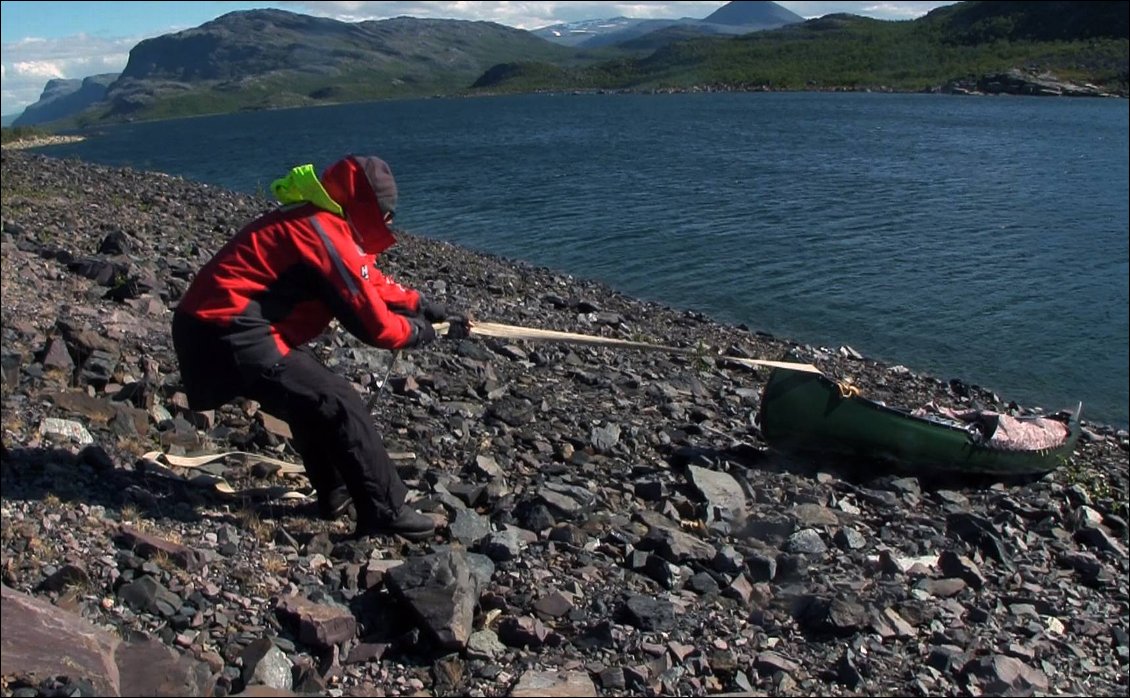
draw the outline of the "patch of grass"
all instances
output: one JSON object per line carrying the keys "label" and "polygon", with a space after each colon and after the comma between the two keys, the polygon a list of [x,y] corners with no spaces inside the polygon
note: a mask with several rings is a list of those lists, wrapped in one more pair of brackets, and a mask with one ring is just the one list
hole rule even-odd
{"label": "patch of grass", "polygon": [[171,560],[168,554],[162,550],[155,550],[150,558],[150,560],[160,568],[164,570],[169,570],[172,566]]}
{"label": "patch of grass", "polygon": [[42,128],[27,126],[19,126],[15,127],[6,127],[0,128],[0,144],[7,144],[47,137],[53,135],[52,132]]}
{"label": "patch of grass", "polygon": [[4,205],[6,210],[10,210],[20,207],[29,203],[39,203],[50,200],[56,196],[54,192],[18,185],[6,185],[0,188],[3,192]]}
{"label": "patch of grass", "polygon": [[139,436],[130,436],[120,437],[117,442],[117,448],[124,454],[128,454],[134,457],[139,457],[148,452],[159,449],[160,445],[156,437]]}
{"label": "patch of grass", "polygon": [[273,525],[262,520],[255,509],[251,507],[247,507],[240,511],[240,517],[242,528],[253,535],[256,539],[263,543],[270,542],[273,536],[274,530]]}
{"label": "patch of grass", "polygon": [[32,557],[44,557],[49,550],[49,546],[47,542],[44,538],[37,536],[32,536],[27,540],[26,550]]}
{"label": "patch of grass", "polygon": [[286,577],[289,571],[289,563],[283,555],[275,553],[264,556],[263,565],[263,570],[269,574],[276,577]]}
{"label": "patch of grass", "polygon": [[[1065,484],[1069,486],[1077,486],[1084,491],[1093,502],[1107,501],[1126,502],[1126,492],[1119,492],[1103,472],[1086,468],[1084,463],[1072,459],[1060,469],[1063,474]],[[1125,516],[1127,507],[1123,502],[1120,514]]]}
{"label": "patch of grass", "polygon": [[699,340],[691,352],[691,365],[696,374],[703,375],[709,372],[713,366],[712,358],[715,356],[716,352],[703,341]]}

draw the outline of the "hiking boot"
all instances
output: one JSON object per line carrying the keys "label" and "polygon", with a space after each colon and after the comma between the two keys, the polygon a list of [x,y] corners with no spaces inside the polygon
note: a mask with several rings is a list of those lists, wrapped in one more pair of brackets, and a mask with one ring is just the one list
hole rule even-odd
{"label": "hiking boot", "polygon": [[416,541],[425,540],[432,537],[435,532],[435,521],[430,517],[406,505],[400,508],[398,515],[394,518],[364,523],[359,522],[355,533],[356,537],[393,534],[401,536],[409,540]]}
{"label": "hiking boot", "polygon": [[344,516],[351,518],[357,518],[350,493],[344,484],[327,493],[323,498],[319,492],[318,502],[319,517],[323,520],[331,521],[336,520]]}

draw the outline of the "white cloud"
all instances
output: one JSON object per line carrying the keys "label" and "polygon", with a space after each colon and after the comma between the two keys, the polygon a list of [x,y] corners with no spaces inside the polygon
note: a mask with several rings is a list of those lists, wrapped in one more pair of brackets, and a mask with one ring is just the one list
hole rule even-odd
{"label": "white cloud", "polygon": [[3,44],[0,65],[2,69],[2,86],[0,90],[0,113],[7,114],[17,113],[38,100],[48,80],[57,78],[79,79],[99,74],[121,72],[128,61],[129,50],[142,39],[137,37],[114,39],[99,38],[81,34],[57,39],[27,38]]}
{"label": "white cloud", "polygon": [[600,19],[622,16],[641,18],[674,18],[687,17],[702,18],[727,3],[723,0],[703,1],[690,1],[676,2],[636,2],[632,3],[571,1],[567,2],[427,2],[369,2],[345,1],[329,2],[301,1],[281,2],[279,6],[289,6],[293,11],[334,18],[345,21],[355,21],[403,16],[491,21],[523,29],[535,29],[562,22],[586,19]]}
{"label": "white cloud", "polygon": [[[593,2],[571,1],[520,2],[362,1],[313,1],[293,0],[278,3],[296,12],[335,18],[344,21],[357,21],[407,16],[426,18],[444,18],[491,21],[523,29],[535,29],[557,23],[589,19],[602,19],[620,16],[651,19],[688,17],[703,18],[727,3],[723,0],[707,1],[637,2]],[[953,4],[952,0],[947,2],[909,0],[905,2],[836,2],[786,1],[777,3],[807,19],[834,13],[850,13],[875,18],[897,20],[916,18],[939,6]]]}
{"label": "white cloud", "polygon": [[58,62],[50,61],[26,61],[24,62],[18,62],[13,65],[13,74],[21,77],[34,78],[59,78],[64,77],[64,73]]}
{"label": "white cloud", "polygon": [[844,2],[786,1],[777,3],[804,18],[813,18],[836,13],[846,13],[886,20],[909,20],[919,17],[940,6],[954,4],[953,0],[946,2],[909,0],[905,2]]}

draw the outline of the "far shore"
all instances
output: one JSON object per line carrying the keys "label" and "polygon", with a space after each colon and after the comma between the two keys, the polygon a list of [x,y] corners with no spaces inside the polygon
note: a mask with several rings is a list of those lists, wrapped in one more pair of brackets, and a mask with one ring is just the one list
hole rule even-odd
{"label": "far shore", "polygon": [[[747,84],[713,83],[674,87],[623,88],[607,87],[577,88],[540,88],[518,91],[480,89],[474,92],[422,95],[405,95],[366,100],[339,102],[326,101],[278,106],[245,107],[232,111],[200,113],[154,118],[139,118],[135,116],[121,122],[115,120],[107,121],[105,125],[114,125],[212,117],[244,112],[266,112],[308,108],[353,105],[369,102],[405,101],[423,99],[470,99],[504,97],[520,95],[576,96],[585,95],[658,95],[712,93],[859,93],[944,95],[970,97],[1006,97],[1010,96],[1129,99],[1130,93],[1124,90],[1106,92],[1090,84],[1077,84],[1054,79],[1032,78],[1019,78],[1020,82],[1009,82],[1008,75],[996,75],[985,90],[977,81],[958,80],[948,84],[915,89],[897,88],[881,85],[834,85],[819,87],[811,85],[801,88],[777,88],[764,84]],[[83,141],[87,137],[79,135],[47,135],[23,139],[3,144],[3,149],[27,149]],[[65,121],[67,130],[84,130],[71,123]]]}
{"label": "far shore", "polygon": [[2,149],[24,149],[78,142],[85,140],[85,136],[71,135],[50,135],[23,139],[3,144]]}

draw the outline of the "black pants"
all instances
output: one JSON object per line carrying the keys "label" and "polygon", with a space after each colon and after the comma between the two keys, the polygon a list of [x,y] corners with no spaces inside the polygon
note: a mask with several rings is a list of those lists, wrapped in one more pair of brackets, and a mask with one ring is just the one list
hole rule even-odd
{"label": "black pants", "polygon": [[287,422],[293,434],[293,445],[301,457],[311,483],[323,497],[344,483],[353,499],[360,525],[394,517],[405,501],[407,489],[397,472],[364,402],[350,383],[324,366],[308,350],[300,349],[291,352],[249,386],[245,396],[258,401],[267,412]]}
{"label": "black pants", "polygon": [[294,447],[301,457],[308,477],[323,501],[330,492],[344,484],[352,497],[357,513],[359,527],[395,516],[405,501],[407,488],[397,473],[369,411],[358,393],[348,381],[327,368],[306,348],[296,349],[267,369],[250,371],[248,366],[236,368],[230,347],[213,328],[178,313],[174,318],[173,334],[186,392],[194,409],[210,409],[238,395],[258,401],[265,411],[287,422],[292,432]]}

